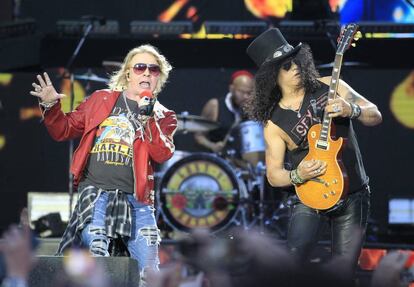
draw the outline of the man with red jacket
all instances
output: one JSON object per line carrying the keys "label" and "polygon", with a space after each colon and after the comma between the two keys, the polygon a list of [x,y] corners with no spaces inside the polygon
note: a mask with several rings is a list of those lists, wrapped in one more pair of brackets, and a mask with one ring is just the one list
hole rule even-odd
{"label": "man with red jacket", "polygon": [[44,122],[51,136],[58,141],[67,140],[80,137],[80,143],[74,154],[70,171],[74,176],[74,182],[78,187],[78,202],[61,242],[57,253],[61,254],[68,247],[80,244],[88,248],[94,256],[109,256],[109,241],[118,238],[122,239],[132,258],[137,259],[142,275],[145,269],[158,269],[158,248],[160,237],[154,215],[154,182],[152,162],[160,163],[169,159],[174,151],[173,136],[177,127],[177,121],[175,113],[161,105],[157,100],[157,96],[162,89],[172,68],[164,56],[152,45],[142,45],[129,51],[119,71],[111,77],[108,90],[100,90],[95,92],[72,112],[66,114],[61,111],[60,100],[65,95],[57,93],[46,73],[37,76],[38,83],[33,83],[34,91],[29,92],[38,98],[44,115]]}

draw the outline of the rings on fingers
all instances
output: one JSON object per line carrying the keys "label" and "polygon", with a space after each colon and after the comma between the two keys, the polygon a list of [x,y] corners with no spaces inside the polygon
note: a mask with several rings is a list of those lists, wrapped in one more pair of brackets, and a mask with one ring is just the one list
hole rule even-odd
{"label": "rings on fingers", "polygon": [[338,105],[334,105],[333,108],[333,112],[335,112],[336,113],[341,111],[341,109]]}

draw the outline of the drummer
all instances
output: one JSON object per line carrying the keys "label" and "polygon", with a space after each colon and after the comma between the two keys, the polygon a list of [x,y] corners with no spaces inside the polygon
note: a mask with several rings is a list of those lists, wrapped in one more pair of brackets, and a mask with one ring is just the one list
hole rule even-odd
{"label": "drummer", "polygon": [[225,97],[210,99],[204,106],[201,113],[201,116],[215,122],[221,123],[218,128],[206,133],[195,133],[195,141],[204,148],[211,152],[219,153],[224,148],[226,135],[229,133],[230,129],[242,120],[242,107],[248,97],[252,94],[254,85],[254,76],[246,70],[238,70],[232,74],[229,86],[229,91]]}

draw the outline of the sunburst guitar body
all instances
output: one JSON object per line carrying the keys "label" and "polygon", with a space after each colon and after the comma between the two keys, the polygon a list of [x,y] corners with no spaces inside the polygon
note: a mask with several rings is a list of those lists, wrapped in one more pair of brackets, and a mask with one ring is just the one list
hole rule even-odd
{"label": "sunburst guitar body", "polygon": [[[348,192],[348,177],[341,159],[341,152],[345,144],[345,139],[340,137],[335,138],[333,121],[328,114],[324,112],[323,118],[320,124],[313,125],[309,130],[307,136],[309,147],[309,153],[305,156],[304,161],[315,160],[320,160],[327,163],[327,167],[326,172],[322,175],[311,179],[301,184],[295,186],[296,192],[299,198],[304,205],[317,210],[329,210],[339,205],[346,196]],[[346,26],[338,39],[338,46],[335,58],[328,94],[328,99],[335,100],[339,83],[340,73],[342,62],[344,52],[351,46],[352,40],[357,40],[359,36],[357,32],[358,28],[356,24],[351,23]]]}
{"label": "sunburst guitar body", "polygon": [[327,169],[325,173],[320,176],[307,181],[300,185],[296,186],[296,193],[302,203],[311,208],[319,210],[328,210],[338,205],[342,199],[346,197],[348,189],[348,178],[343,164],[341,160],[341,151],[346,143],[345,139],[340,137],[334,141],[330,136],[326,142],[319,142],[322,128],[322,124],[316,124],[309,129],[307,137],[309,144],[309,152],[304,159],[305,161],[314,159],[320,160],[327,163]]}

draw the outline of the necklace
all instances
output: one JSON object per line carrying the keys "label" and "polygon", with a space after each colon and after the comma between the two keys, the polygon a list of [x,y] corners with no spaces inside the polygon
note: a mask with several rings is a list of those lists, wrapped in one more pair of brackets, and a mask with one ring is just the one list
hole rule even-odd
{"label": "necklace", "polygon": [[127,117],[128,119],[132,121],[132,123],[134,126],[136,130],[142,129],[142,126],[140,122],[135,118],[133,113],[132,113],[127,101],[126,97],[124,93],[122,93],[122,94],[124,101],[126,107],[128,112]]}
{"label": "necklace", "polygon": [[281,102],[278,103],[284,108],[292,111],[296,113],[297,114],[297,118],[301,118],[302,117],[301,112],[302,106],[304,101],[304,97],[303,97],[300,103],[300,105],[298,109],[296,110],[292,108],[291,107],[286,105]]}

